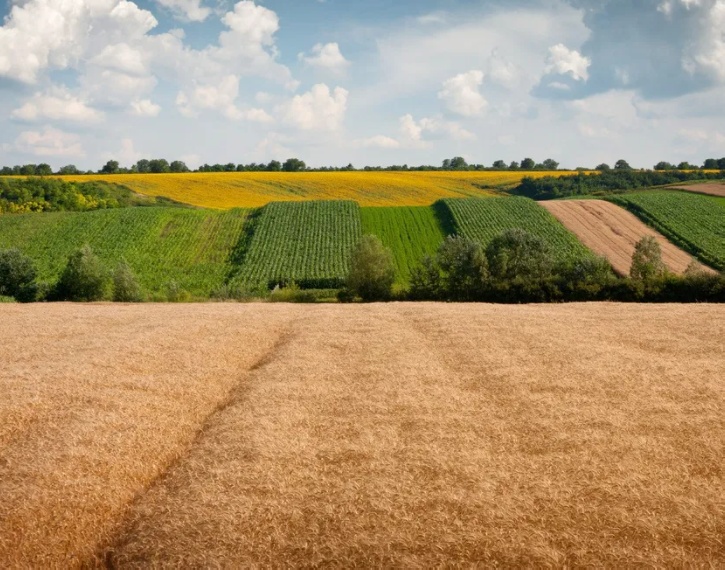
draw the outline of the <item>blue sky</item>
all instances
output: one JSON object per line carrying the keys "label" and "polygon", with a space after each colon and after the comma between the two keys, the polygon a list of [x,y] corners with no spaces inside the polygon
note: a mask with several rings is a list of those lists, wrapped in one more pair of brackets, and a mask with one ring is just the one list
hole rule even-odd
{"label": "blue sky", "polygon": [[650,167],[660,160],[702,162],[705,158],[725,156],[725,0],[421,0],[392,2],[380,0],[242,0],[16,0],[0,4],[0,164],[46,163],[96,169],[111,158],[127,166],[141,158],[181,159],[194,168],[203,162],[257,162],[298,157],[315,166],[340,165],[439,164],[444,158],[461,155],[473,163],[553,158],[566,167],[589,166],[625,158],[634,166]]}

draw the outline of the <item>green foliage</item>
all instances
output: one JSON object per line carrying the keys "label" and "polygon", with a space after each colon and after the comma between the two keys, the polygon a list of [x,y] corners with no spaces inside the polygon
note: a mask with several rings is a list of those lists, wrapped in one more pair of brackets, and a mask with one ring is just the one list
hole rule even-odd
{"label": "green foliage", "polygon": [[[479,295],[483,285],[488,278],[488,264],[481,244],[469,238],[456,236],[449,236],[439,247],[436,257],[436,262],[440,275],[440,289],[446,292],[446,298],[457,301],[465,301],[474,299]],[[435,270],[428,261],[422,266],[423,275],[434,285]]]}
{"label": "green foliage", "polygon": [[555,261],[564,262],[591,256],[591,252],[570,232],[546,210],[531,200],[525,198],[509,197],[480,199],[472,198],[443,200],[437,203],[437,208],[442,203],[451,213],[457,234],[476,240],[485,248],[495,236],[508,229],[520,228],[544,240],[549,248]]}
{"label": "green foliage", "polygon": [[280,202],[270,203],[261,210],[253,235],[243,257],[243,262],[234,281],[253,285],[264,284],[273,285],[294,281],[302,288],[332,288],[342,286],[350,267],[350,253],[361,235],[360,213],[357,203],[349,201],[306,201],[302,202]]}
{"label": "green foliage", "polygon": [[435,257],[426,254],[417,266],[414,267],[411,272],[408,294],[412,300],[436,300],[445,298],[445,291],[442,282],[441,270]]}
{"label": "green foliage", "polygon": [[86,245],[71,254],[55,288],[53,297],[57,300],[76,301],[95,301],[102,300],[107,296],[109,281],[108,273],[98,257],[94,254],[90,246]]}
{"label": "green foliage", "polygon": [[31,259],[16,248],[0,250],[0,295],[12,297],[21,302],[31,302],[35,300],[37,295],[37,287],[36,282],[37,272]]}
{"label": "green foliage", "polygon": [[665,191],[650,191],[624,194],[610,200],[628,209],[649,225],[655,228],[675,243],[708,265],[720,270],[725,270],[725,199],[687,192]]}
{"label": "green foliage", "polygon": [[174,303],[188,302],[192,300],[192,295],[186,290],[175,280],[168,281],[165,286],[166,292],[166,301]]}
{"label": "green foliage", "polygon": [[125,260],[121,260],[114,271],[112,276],[113,284],[113,301],[118,302],[139,302],[143,300],[141,288],[133,271]]}
{"label": "green foliage", "polygon": [[652,236],[645,236],[637,242],[632,258],[632,262],[630,270],[630,278],[638,280],[645,281],[664,276],[666,272],[666,267],[662,259],[662,254],[660,246],[656,239]]}
{"label": "green foliage", "polygon": [[350,268],[346,281],[347,288],[361,297],[365,301],[377,301],[390,299],[392,292],[392,288],[395,278],[395,268],[392,252],[384,246],[378,237],[373,235],[363,235],[351,253]]}
{"label": "green foliage", "polygon": [[486,249],[486,255],[493,280],[532,279],[543,279],[550,276],[553,268],[553,259],[547,243],[540,237],[519,228],[512,228],[503,232],[490,241]]}
{"label": "green foliage", "polygon": [[283,287],[276,286],[273,291],[269,293],[268,300],[271,302],[306,303],[313,303],[318,300],[318,296],[316,292],[312,290],[301,289],[295,282],[292,282]]}
{"label": "green foliage", "polygon": [[233,249],[243,232],[247,211],[239,210],[220,212],[175,208],[124,208],[83,213],[67,212],[0,216],[0,248],[16,247],[34,260],[40,281],[56,282],[69,255],[84,244],[89,244],[107,267],[113,268],[124,258],[135,274],[142,289],[150,294],[157,293],[165,295],[167,282],[173,280],[196,297],[208,297],[211,291],[223,284],[231,266],[230,257]]}
{"label": "green foliage", "polygon": [[377,235],[386,247],[390,248],[393,253],[396,269],[396,284],[403,285],[407,283],[413,269],[425,255],[434,255],[445,236],[440,224],[433,209],[429,207],[369,207],[360,209],[363,233]]}

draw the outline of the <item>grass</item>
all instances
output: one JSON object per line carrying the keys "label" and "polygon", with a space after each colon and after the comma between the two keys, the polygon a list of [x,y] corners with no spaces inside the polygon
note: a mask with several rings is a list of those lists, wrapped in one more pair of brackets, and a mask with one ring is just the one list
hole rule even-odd
{"label": "grass", "polygon": [[440,171],[418,172],[356,172],[312,172],[290,173],[256,172],[163,174],[141,174],[62,176],[63,180],[78,181],[100,180],[122,185],[141,194],[166,197],[176,201],[201,207],[219,209],[260,207],[274,201],[341,200],[354,200],[361,206],[419,206],[430,205],[443,197],[466,197],[491,195],[498,189],[515,185],[525,176],[541,177],[553,174],[566,176],[569,172],[444,172]]}
{"label": "grass", "polygon": [[418,265],[424,256],[434,254],[445,237],[444,233],[432,207],[380,207],[378,208],[361,208],[362,230],[364,234],[373,234],[380,238],[384,245],[393,251],[396,267],[396,284],[403,286],[407,284],[412,268]]}
{"label": "grass", "polygon": [[627,208],[648,224],[652,226],[678,245],[705,263],[719,270],[725,270],[725,199],[688,192],[676,191],[645,191],[632,193],[610,198],[614,202]]}
{"label": "grass", "polygon": [[0,248],[17,247],[33,259],[38,269],[40,280],[52,282],[57,279],[71,252],[85,244],[89,244],[110,270],[124,257],[136,274],[143,287],[149,292],[163,292],[171,281],[194,296],[208,297],[210,292],[222,283],[229,269],[229,256],[240,235],[247,215],[245,211],[214,212],[175,208],[125,208],[81,213],[67,212],[0,216]]}
{"label": "grass", "polygon": [[227,567],[439,567],[722,567],[725,562],[722,494],[725,393],[721,339],[725,308],[717,305],[637,305],[603,304],[504,306],[427,303],[366,305],[207,305],[156,306],[0,305],[0,391],[0,567]]}
{"label": "grass", "polygon": [[327,288],[339,286],[345,278],[349,269],[350,255],[361,234],[359,206],[354,202],[346,201],[310,201],[306,202],[278,202],[269,204],[262,209],[242,260],[239,275],[240,281],[253,285],[279,283],[294,281],[304,288]]}
{"label": "grass", "polygon": [[486,199],[445,199],[439,209],[448,210],[457,233],[480,242],[485,246],[497,235],[508,229],[520,228],[540,237],[548,243],[556,259],[563,261],[593,255],[581,242],[547,211],[531,199],[518,197],[502,197]]}

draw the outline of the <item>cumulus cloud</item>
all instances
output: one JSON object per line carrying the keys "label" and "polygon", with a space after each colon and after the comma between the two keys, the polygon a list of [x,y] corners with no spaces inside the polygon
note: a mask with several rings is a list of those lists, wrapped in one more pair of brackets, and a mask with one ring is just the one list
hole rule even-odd
{"label": "cumulus cloud", "polygon": [[382,135],[378,135],[359,141],[361,146],[365,148],[371,148],[394,149],[400,148],[401,145],[399,141],[391,137],[386,136]]}
{"label": "cumulus cloud", "polygon": [[483,72],[479,70],[471,70],[469,72],[457,75],[447,80],[443,84],[443,88],[438,94],[438,98],[444,101],[448,109],[453,112],[468,117],[474,117],[483,115],[488,105],[488,103],[479,90],[483,82],[484,76]]}
{"label": "cumulus cloud", "polygon": [[571,50],[562,44],[558,44],[549,48],[549,55],[545,72],[550,73],[563,75],[567,74],[577,81],[587,81],[589,77],[588,69],[591,64],[591,60],[583,56],[576,50]]}
{"label": "cumulus cloud", "polygon": [[476,136],[456,122],[452,121],[446,121],[439,117],[425,117],[416,121],[411,114],[405,114],[399,120],[399,137],[397,141],[401,147],[414,148],[425,148],[430,146],[431,142],[429,138],[435,139],[446,138],[457,141],[466,141],[475,140]]}
{"label": "cumulus cloud", "polygon": [[183,20],[197,22],[202,22],[211,14],[211,9],[202,6],[201,0],[155,0],[160,5],[169,9],[177,17]]}
{"label": "cumulus cloud", "polygon": [[143,99],[141,100],[136,100],[131,102],[130,107],[130,113],[135,116],[142,117],[157,117],[161,110],[161,107],[148,99]]}
{"label": "cumulus cloud", "polygon": [[316,84],[306,93],[294,96],[290,101],[281,106],[279,110],[288,123],[302,130],[336,131],[340,129],[345,117],[349,92],[345,88],[337,87],[332,92],[326,84]]}
{"label": "cumulus cloud", "polygon": [[263,122],[271,122],[273,118],[261,109],[255,109],[241,110],[235,103],[238,96],[239,84],[239,78],[233,75],[228,75],[215,84],[196,84],[191,89],[179,92],[176,99],[176,103],[180,113],[187,117],[197,117],[200,110],[208,110],[215,111],[232,120],[245,120]]}
{"label": "cumulus cloud", "polygon": [[313,47],[310,56],[303,53],[298,54],[299,60],[312,67],[329,71],[336,73],[342,73],[351,63],[343,56],[337,43],[318,44]]}
{"label": "cumulus cloud", "polygon": [[104,118],[104,114],[91,107],[84,101],[71,94],[68,90],[61,88],[56,88],[47,93],[37,93],[29,100],[10,114],[13,119],[31,122],[49,120],[89,124],[101,122]]}
{"label": "cumulus cloud", "polygon": [[85,155],[78,135],[67,133],[51,127],[47,127],[42,131],[25,131],[20,134],[15,142],[15,149],[19,152],[41,157],[81,157]]}

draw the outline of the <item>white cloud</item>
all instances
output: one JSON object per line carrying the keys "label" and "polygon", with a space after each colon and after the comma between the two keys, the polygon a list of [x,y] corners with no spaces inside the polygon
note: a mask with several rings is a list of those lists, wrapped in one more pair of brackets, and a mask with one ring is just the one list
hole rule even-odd
{"label": "white cloud", "polygon": [[[683,66],[687,72],[701,71],[710,76],[718,82],[725,82],[725,33],[725,0],[717,0],[713,5],[708,13],[704,15],[704,28],[692,43],[697,46],[691,56],[683,58]],[[694,5],[699,7],[699,3]]]}
{"label": "white cloud", "polygon": [[287,122],[302,130],[319,130],[334,131],[340,129],[346,113],[349,91],[337,86],[332,92],[326,84],[316,84],[306,93],[295,96],[288,102],[280,107],[280,111]]}
{"label": "white cloud", "polygon": [[36,156],[47,157],[81,157],[85,155],[78,135],[67,133],[51,127],[46,127],[42,132],[34,131],[24,131],[18,137],[15,142],[15,149],[21,152]]}
{"label": "white cloud", "polygon": [[188,91],[179,92],[176,99],[176,103],[180,113],[187,117],[196,117],[200,110],[216,111],[225,117],[232,120],[245,120],[261,122],[270,122],[274,119],[261,109],[241,110],[236,105],[239,87],[239,78],[233,75],[228,75],[215,84],[198,84]]}
{"label": "white cloud", "polygon": [[198,22],[204,21],[210,14],[211,10],[201,5],[201,0],[156,0],[157,3],[171,10],[174,15],[183,20]]}
{"label": "white cloud", "polygon": [[131,102],[130,107],[130,113],[135,116],[144,117],[157,117],[161,110],[161,107],[148,99],[143,99],[141,100],[136,100]]}
{"label": "white cloud", "polygon": [[400,142],[393,138],[387,136],[381,135],[377,135],[360,141],[361,146],[365,148],[374,148],[393,149],[400,148]]}
{"label": "white cloud", "polygon": [[101,155],[101,158],[103,162],[110,160],[117,160],[121,165],[130,166],[134,164],[144,156],[136,150],[132,138],[124,138],[120,141],[121,145],[119,150],[111,152],[106,152]]}
{"label": "white cloud", "polygon": [[479,91],[479,89],[483,82],[484,76],[483,72],[479,70],[471,70],[469,72],[457,75],[447,80],[443,84],[443,88],[438,94],[438,98],[444,101],[448,109],[453,112],[468,117],[482,116],[488,105],[486,100]]}
{"label": "white cloud", "polygon": [[44,120],[48,120],[82,123],[97,123],[103,121],[104,114],[91,107],[84,101],[76,97],[63,88],[56,88],[47,93],[36,93],[31,99],[11,113],[11,118],[32,122]]}
{"label": "white cloud", "polygon": [[591,64],[591,60],[587,57],[582,56],[577,50],[571,50],[562,44],[558,44],[549,48],[549,55],[547,61],[546,73],[567,74],[577,81],[587,81],[589,77],[588,69]]}
{"label": "white cloud", "polygon": [[312,49],[311,55],[306,55],[303,53],[298,54],[299,60],[312,67],[322,69],[336,73],[342,73],[351,63],[341,54],[338,43],[319,44],[318,42]]}
{"label": "white cloud", "polygon": [[430,146],[430,141],[423,137],[427,134],[437,138],[446,138],[457,141],[466,141],[475,140],[476,136],[471,132],[465,129],[458,123],[444,120],[439,117],[425,117],[416,122],[411,114],[406,114],[399,119],[399,129],[400,137],[398,141],[401,146],[412,148],[425,148]]}

